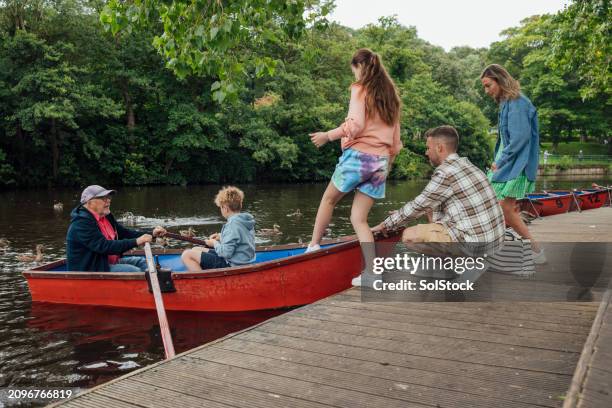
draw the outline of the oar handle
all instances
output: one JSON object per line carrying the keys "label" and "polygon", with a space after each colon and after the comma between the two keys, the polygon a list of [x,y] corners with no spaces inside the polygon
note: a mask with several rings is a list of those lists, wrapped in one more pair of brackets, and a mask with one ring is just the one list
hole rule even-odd
{"label": "oar handle", "polygon": [[147,262],[148,272],[150,276],[151,285],[153,292],[155,304],[159,322],[162,339],[165,351],[166,359],[174,357],[175,353],[166,313],[157,275],[157,271],[154,262],[150,244],[147,242],[144,247],[145,254]]}
{"label": "oar handle", "polygon": [[207,246],[205,240],[203,240],[196,238],[189,237],[174,233],[168,232],[164,236],[167,237],[192,243],[200,245]]}

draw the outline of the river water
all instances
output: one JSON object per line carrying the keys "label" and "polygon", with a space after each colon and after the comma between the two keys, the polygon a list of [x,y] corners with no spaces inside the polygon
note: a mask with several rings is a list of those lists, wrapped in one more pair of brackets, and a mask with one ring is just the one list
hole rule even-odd
{"label": "river water", "polygon": [[[151,311],[58,305],[31,302],[26,281],[20,273],[35,264],[18,261],[18,255],[32,252],[37,244],[44,244],[44,263],[65,257],[65,236],[71,208],[78,202],[80,190],[36,190],[0,192],[0,237],[10,240],[8,247],[0,248],[0,387],[70,387],[87,388],[163,359],[163,350],[155,312]],[[165,226],[175,232],[192,226],[200,237],[219,231],[224,221],[212,201],[219,186],[155,187],[122,187],[112,201],[112,211],[118,217],[129,211],[137,227]],[[279,225],[283,234],[272,238],[258,236],[258,243],[275,244],[308,241],[319,201],[325,187],[324,183],[310,184],[272,184],[239,186],[245,191],[245,210],[255,215],[258,229]],[[284,311],[265,311],[242,313],[168,313],[177,352],[181,352],[260,322]],[[425,181],[388,182],[386,198],[378,202],[373,209],[370,218],[372,224],[383,219],[386,214],[417,195],[425,185]],[[328,232],[331,237],[353,234],[349,219],[351,199],[346,197],[338,206]],[[538,182],[538,189],[562,189],[588,186],[593,181],[608,185],[611,180],[560,180],[541,178]],[[63,202],[63,211],[54,211],[53,203]],[[175,242],[173,246],[182,247],[185,243]],[[299,208],[301,216],[294,215]]]}

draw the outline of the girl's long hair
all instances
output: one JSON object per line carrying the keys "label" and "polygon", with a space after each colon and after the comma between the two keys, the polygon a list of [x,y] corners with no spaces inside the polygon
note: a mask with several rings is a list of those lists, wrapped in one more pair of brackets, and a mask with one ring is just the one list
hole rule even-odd
{"label": "girl's long hair", "polygon": [[479,79],[481,79],[486,77],[495,80],[500,88],[501,92],[495,99],[498,103],[504,100],[510,100],[518,98],[520,95],[520,85],[518,81],[511,76],[503,66],[496,64],[491,64],[484,69]]}
{"label": "girl's long hair", "polygon": [[401,101],[396,87],[393,81],[390,77],[381,61],[379,55],[366,48],[363,48],[356,51],[352,58],[351,63],[354,67],[361,67],[361,75],[359,80],[354,83],[361,85],[366,92],[365,100],[366,110],[366,118],[372,118],[377,114],[386,125],[392,126],[399,121],[401,106]]}

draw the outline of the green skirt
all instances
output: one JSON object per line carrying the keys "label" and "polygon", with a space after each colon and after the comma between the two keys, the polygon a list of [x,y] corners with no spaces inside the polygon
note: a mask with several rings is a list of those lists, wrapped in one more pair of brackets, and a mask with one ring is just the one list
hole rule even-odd
{"label": "green skirt", "polygon": [[493,172],[489,171],[487,176],[494,190],[498,200],[502,200],[508,197],[518,199],[524,198],[526,194],[535,191],[535,182],[528,180],[524,172],[516,178],[505,182],[492,182]]}

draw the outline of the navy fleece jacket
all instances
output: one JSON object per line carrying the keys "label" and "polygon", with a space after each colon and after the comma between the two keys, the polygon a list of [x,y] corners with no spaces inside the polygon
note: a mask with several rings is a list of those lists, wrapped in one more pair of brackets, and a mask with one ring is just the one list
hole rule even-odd
{"label": "navy fleece jacket", "polygon": [[112,214],[106,216],[118,235],[116,240],[107,240],[100,230],[96,219],[87,209],[80,205],[71,212],[71,222],[67,234],[67,271],[110,271],[108,255],[120,255],[137,246],[136,239],[143,234],[153,232],[128,229],[118,224]]}

